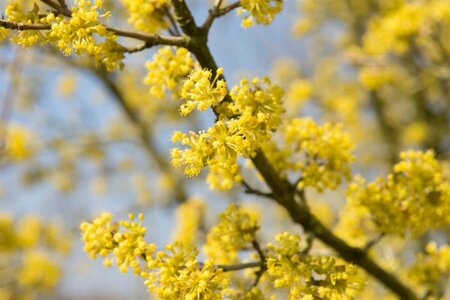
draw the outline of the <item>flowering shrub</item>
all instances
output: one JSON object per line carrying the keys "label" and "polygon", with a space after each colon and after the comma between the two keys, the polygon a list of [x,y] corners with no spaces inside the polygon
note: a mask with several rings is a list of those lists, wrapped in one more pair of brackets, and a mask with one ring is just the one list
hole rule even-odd
{"label": "flowering shrub", "polygon": [[[240,76],[234,85],[228,69],[219,67],[208,44],[210,30],[217,19],[236,9],[249,33],[255,25],[268,25],[283,15],[283,7],[293,4],[280,0],[214,1],[201,25],[190,10],[190,0],[121,0],[118,7],[114,1],[76,0],[69,4],[62,0],[44,0],[40,3],[10,0],[0,21],[0,45],[38,48],[65,62],[68,68],[87,71],[105,86],[123,114],[96,133],[90,127],[74,138],[59,137],[57,125],[45,132],[33,131],[33,123],[7,123],[9,98],[14,94],[7,89],[0,113],[0,166],[27,165],[22,181],[28,186],[49,178],[60,192],[73,192],[88,163],[99,168],[91,187],[99,197],[115,190],[130,177],[140,209],[147,205],[177,206],[173,236],[164,244],[151,242],[148,235],[169,230],[156,222],[148,226],[146,212],[121,219],[106,211],[79,226],[85,253],[92,259],[101,258],[105,267],[133,273],[156,299],[305,299],[447,299],[449,295],[450,184],[448,171],[450,92],[450,2],[443,0],[392,1],[384,0],[303,0],[298,3],[303,13],[293,26],[295,36],[311,35],[316,44],[308,72],[302,72],[291,59],[277,61],[267,76],[256,77]],[[68,235],[38,218],[24,217],[20,222],[7,215],[0,215],[0,278],[10,278],[0,289],[0,299],[30,299],[55,288],[63,273],[58,256],[68,251]],[[106,145],[120,142],[132,143],[152,159],[149,166],[126,148],[125,159],[118,161],[119,151],[109,151]],[[69,76],[60,81],[60,97],[88,96],[89,89],[76,88],[75,79]],[[152,47],[156,49],[142,71],[129,57],[140,59]],[[206,181],[211,191],[200,197],[190,194]],[[215,218],[220,197],[228,197],[231,203]],[[18,67],[11,65],[11,91],[16,85]],[[22,107],[33,107],[34,101],[21,94]],[[332,36],[323,41],[322,34],[337,24]],[[8,273],[9,260],[18,260],[12,273]],[[252,196],[253,201],[239,193],[239,187]],[[151,182],[141,169],[150,169]],[[50,150],[54,159],[42,158]],[[172,133],[170,150],[167,128]],[[120,181],[110,177],[121,172]]]}

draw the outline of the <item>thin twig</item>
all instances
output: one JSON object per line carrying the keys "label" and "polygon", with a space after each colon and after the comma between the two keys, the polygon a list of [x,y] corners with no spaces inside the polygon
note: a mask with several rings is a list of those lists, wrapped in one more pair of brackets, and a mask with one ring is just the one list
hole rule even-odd
{"label": "thin twig", "polygon": [[239,7],[240,7],[240,1],[237,1],[221,9],[220,6],[221,5],[223,1],[219,0],[216,6],[213,8],[209,10],[209,13],[207,18],[201,27],[202,31],[206,33],[208,32],[212,25],[215,19],[216,19],[225,15],[231,11]]}
{"label": "thin twig", "polygon": [[250,268],[260,268],[263,266],[263,262],[257,261],[259,262],[251,262],[238,264],[230,265],[216,265],[215,267],[218,269],[222,269],[223,271],[224,272],[237,271]]}
{"label": "thin twig", "polygon": [[259,190],[253,188],[244,180],[242,180],[242,184],[245,188],[245,193],[258,195],[259,196],[267,197],[272,199],[273,197],[274,196],[270,193],[266,193]]}
{"label": "thin twig", "polygon": [[385,236],[384,233],[379,234],[378,236],[371,240],[367,242],[367,243],[364,247],[363,249],[366,251],[368,251],[373,247]]}
{"label": "thin twig", "polygon": [[258,254],[260,258],[261,262],[261,265],[258,271],[255,272],[256,277],[254,282],[253,285],[253,286],[257,286],[260,280],[260,279],[266,270],[267,270],[266,257],[257,240],[255,238],[252,242],[252,245]]}

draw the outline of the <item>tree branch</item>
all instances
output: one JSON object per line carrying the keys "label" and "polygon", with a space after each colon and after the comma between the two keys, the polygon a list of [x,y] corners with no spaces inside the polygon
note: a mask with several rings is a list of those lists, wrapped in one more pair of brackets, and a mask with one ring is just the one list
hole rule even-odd
{"label": "tree branch", "polygon": [[[188,40],[186,37],[174,36],[161,36],[157,34],[147,34],[139,32],[125,30],[107,26],[105,26],[107,30],[114,33],[118,36],[130,38],[146,42],[145,47],[141,50],[157,45],[168,45],[182,47],[188,47]],[[0,20],[0,27],[3,27],[7,29],[22,31],[25,30],[41,30],[45,31],[51,29],[51,24],[34,24],[18,23],[4,20]]]}
{"label": "tree branch", "polygon": [[259,268],[263,267],[264,263],[262,262],[247,262],[249,263],[244,263],[232,265],[217,265],[216,268],[222,269],[224,272],[237,271],[249,268]]}
{"label": "tree branch", "polygon": [[2,27],[8,29],[21,31],[26,30],[49,30],[51,29],[51,25],[45,24],[34,24],[18,23],[4,20],[0,20],[0,27]]}
{"label": "tree branch", "polygon": [[[341,257],[348,261],[357,265],[365,270],[394,293],[401,299],[418,299],[414,292],[394,275],[385,270],[372,260],[365,251],[351,246],[337,236],[329,229],[320,222],[315,216],[310,213],[305,204],[301,204],[296,201],[296,189],[287,181],[279,176],[262,151],[258,151],[257,155],[251,160],[264,179],[267,185],[271,188],[275,201],[288,210],[293,221],[303,227],[305,231],[310,233],[340,254]],[[214,71],[217,70],[217,65],[207,45],[207,37],[198,34],[199,28],[196,28],[195,22],[184,0],[172,0],[176,16],[184,33],[190,35],[191,39],[188,48],[197,58],[201,66]]]}
{"label": "tree branch", "polygon": [[260,279],[266,270],[267,270],[266,257],[257,240],[255,238],[252,242],[252,245],[258,254],[260,258],[261,265],[258,271],[255,272],[256,277],[254,282],[253,285],[253,286],[257,286],[260,280]]}
{"label": "tree branch", "polygon": [[201,27],[202,31],[206,32],[207,34],[215,20],[216,19],[225,15],[231,11],[239,7],[240,7],[240,1],[237,1],[221,9],[220,6],[223,1],[220,0],[217,5],[213,8],[209,10],[209,13],[207,18]]}

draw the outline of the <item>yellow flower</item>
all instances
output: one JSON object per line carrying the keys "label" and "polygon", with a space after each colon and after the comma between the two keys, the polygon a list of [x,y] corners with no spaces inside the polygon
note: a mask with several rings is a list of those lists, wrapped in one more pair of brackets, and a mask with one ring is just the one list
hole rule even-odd
{"label": "yellow flower", "polygon": [[214,106],[222,101],[228,92],[226,82],[222,79],[218,79],[223,73],[223,68],[218,68],[214,78],[211,82],[212,72],[208,70],[196,70],[191,73],[186,81],[184,81],[180,94],[182,98],[186,101],[180,108],[181,115],[185,116],[191,113],[196,108],[201,111],[207,110],[210,107]]}
{"label": "yellow flower", "polygon": [[416,235],[420,234],[430,229],[448,226],[450,222],[450,183],[443,175],[441,166],[435,158],[435,154],[431,151],[409,151],[400,153],[401,160],[393,168],[393,172],[385,178],[378,177],[374,182],[366,184],[363,178],[357,176],[348,189],[348,195],[350,203],[367,207],[381,232],[392,234],[403,235],[407,232],[411,232]]}
{"label": "yellow flower", "polygon": [[238,15],[244,15],[244,17],[241,24],[244,28],[253,26],[255,21],[258,24],[262,24],[267,25],[271,23],[276,15],[282,10],[283,4],[283,0],[241,0],[240,3],[242,7],[238,11]]}
{"label": "yellow flower", "polygon": [[159,49],[151,61],[146,62],[146,68],[148,69],[148,73],[143,82],[150,87],[150,95],[162,99],[166,97],[166,92],[171,92],[174,97],[178,95],[179,82],[188,75],[195,66],[194,60],[188,50],[184,48],[180,48],[176,49],[172,47],[167,46]]}
{"label": "yellow flower", "polygon": [[207,241],[204,247],[207,256],[214,262],[219,264],[232,263],[238,259],[238,251],[249,245],[255,238],[256,232],[259,228],[255,218],[246,212],[240,207],[232,203],[219,217],[219,222],[212,228],[208,234]]}
{"label": "yellow flower", "polygon": [[17,280],[20,286],[27,288],[37,289],[48,290],[52,288],[59,282],[61,275],[61,270],[59,266],[52,258],[45,254],[37,251],[33,251],[26,254],[24,258],[22,267],[17,276]]}
{"label": "yellow flower", "polygon": [[129,23],[134,25],[135,28],[145,32],[152,33],[156,33],[161,30],[170,27],[165,17],[165,11],[169,9],[169,0],[121,0],[122,4],[126,7],[130,15],[128,19]]}
{"label": "yellow flower", "polygon": [[32,146],[32,141],[33,139],[31,134],[28,130],[21,126],[16,124],[12,124],[7,126],[6,133],[6,141],[5,146],[7,155],[13,160],[17,161],[25,159],[30,157],[33,153]]}

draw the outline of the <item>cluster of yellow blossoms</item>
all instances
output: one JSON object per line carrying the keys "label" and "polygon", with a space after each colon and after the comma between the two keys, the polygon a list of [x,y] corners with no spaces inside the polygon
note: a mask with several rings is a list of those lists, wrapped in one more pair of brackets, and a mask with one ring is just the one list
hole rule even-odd
{"label": "cluster of yellow blossoms", "polygon": [[350,203],[367,207],[379,229],[383,233],[403,235],[408,232],[418,235],[430,229],[444,227],[450,225],[450,182],[444,176],[441,166],[436,159],[433,151],[409,151],[400,153],[401,161],[393,167],[393,172],[385,178],[377,178],[374,182],[366,184],[363,178],[357,176],[348,189],[348,196]]}
{"label": "cluster of yellow blossoms", "polygon": [[[93,257],[114,255],[117,261],[128,262],[126,267],[122,264],[117,264],[123,272],[130,267],[145,280],[144,284],[161,299],[276,299],[276,295],[288,294],[290,299],[341,299],[352,296],[361,289],[362,283],[355,267],[327,256],[310,256],[305,251],[305,246],[297,234],[282,233],[276,236],[276,244],[269,243],[265,248],[254,248],[255,238],[259,226],[255,219],[240,206],[232,204],[219,217],[219,221],[209,232],[205,246],[206,261],[202,263],[197,261],[199,252],[194,244],[179,241],[166,245],[162,251],[155,251],[155,245],[145,243],[142,239],[146,229],[130,215],[130,220],[112,224],[111,214],[105,213],[91,223],[84,222],[81,226],[86,251]],[[231,282],[225,271],[240,270],[240,251],[247,251],[253,247],[253,252],[260,251],[264,256],[259,255],[261,266],[267,266],[260,272],[267,273],[260,279],[269,284],[263,293],[257,286],[244,287],[249,284]],[[139,260],[137,269],[132,266]],[[254,277],[246,279],[252,281]],[[142,220],[142,214],[138,219]]]}
{"label": "cluster of yellow blossoms", "polygon": [[349,264],[337,262],[335,258],[324,256],[313,257],[302,252],[303,248],[299,235],[285,232],[276,236],[277,245],[269,244],[268,246],[267,271],[271,281],[276,289],[285,287],[289,289],[289,299],[301,299],[305,300],[322,299],[342,299],[343,295],[351,296],[355,294],[362,288],[363,284],[357,276],[357,270],[355,266]]}
{"label": "cluster of yellow blossoms", "polygon": [[433,42],[429,32],[433,26],[442,26],[443,29],[450,24],[450,4],[445,0],[433,0],[431,1],[413,1],[401,6],[396,10],[379,19],[375,19],[371,22],[370,27],[364,38],[364,50],[370,54],[383,54],[392,51],[398,54],[406,53],[410,47],[410,43],[417,43],[424,46],[426,43]]}
{"label": "cluster of yellow blossoms", "polygon": [[431,242],[427,244],[423,253],[419,253],[416,261],[410,269],[408,273],[410,279],[415,282],[423,286],[424,290],[433,295],[440,295],[442,287],[446,283],[447,279],[450,274],[450,245],[443,245],[439,247],[433,242]]}
{"label": "cluster of yellow blossoms", "polygon": [[241,7],[238,11],[238,15],[245,15],[241,25],[244,27],[253,27],[255,20],[257,24],[262,24],[266,25],[270,24],[273,20],[275,15],[279,13],[282,9],[283,5],[283,0],[240,0]]}
{"label": "cluster of yellow blossoms", "polygon": [[[68,237],[63,234],[55,224],[47,224],[39,218],[34,216],[28,216],[16,221],[9,214],[1,214],[0,219],[0,276],[5,282],[0,288],[0,296],[4,299],[34,299],[38,294],[52,290],[60,280],[62,273],[59,261],[59,255],[67,253],[70,248],[70,243]],[[11,262],[17,262],[12,265]]]}
{"label": "cluster of yellow blossoms", "polygon": [[141,224],[143,217],[141,213],[139,217],[139,223],[135,223],[133,214],[129,216],[130,221],[121,221],[117,223],[112,223],[112,214],[104,213],[91,223],[85,222],[81,224],[82,236],[85,243],[85,251],[93,258],[99,255],[105,257],[104,264],[111,267],[112,261],[109,256],[113,256],[116,264],[122,272],[126,272],[130,266],[134,272],[145,279],[145,285],[161,299],[222,299],[221,294],[216,292],[226,288],[228,280],[222,276],[222,271],[216,268],[208,261],[201,265],[197,260],[198,252],[194,246],[180,242],[166,245],[165,250],[156,252],[156,245],[144,242],[145,228]]}
{"label": "cluster of yellow blossoms", "polygon": [[184,81],[180,94],[181,96],[186,102],[180,106],[180,111],[181,115],[185,116],[191,113],[196,108],[200,111],[204,111],[220,103],[228,93],[226,82],[222,79],[218,79],[223,73],[223,68],[218,68],[214,78],[211,82],[212,72],[208,70],[195,70],[189,75],[188,79]]}
{"label": "cluster of yellow blossoms", "polygon": [[[102,10],[103,4],[103,0],[97,0],[93,3],[85,0],[77,0],[74,7],[71,8],[72,12],[72,17],[68,20],[58,17],[54,17],[51,13],[46,17],[49,22],[56,20],[49,33],[50,39],[55,41],[57,47],[61,49],[65,55],[69,55],[73,52],[78,55],[86,53],[93,57],[95,62],[102,62],[108,70],[113,70],[118,67],[122,67],[123,51],[122,47],[115,42],[116,36],[111,32],[107,30],[105,26],[99,23],[99,18],[105,18],[109,16],[109,11],[99,15],[99,10]],[[104,38],[104,42],[97,42],[98,37]]]}
{"label": "cluster of yellow blossoms", "polygon": [[122,0],[121,1],[128,11],[130,16],[129,15],[128,21],[131,25],[132,23],[136,29],[146,32],[151,33],[156,33],[160,30],[168,28],[169,24],[165,18],[166,13],[168,10],[169,0]]}
{"label": "cluster of yellow blossoms", "polygon": [[4,150],[6,159],[14,161],[18,161],[29,158],[32,154],[34,150],[33,147],[33,137],[30,131],[23,126],[18,124],[13,123],[4,128],[0,124],[0,136],[5,135],[5,145]]}
{"label": "cluster of yellow blossoms", "polygon": [[259,226],[255,219],[251,215],[247,213],[239,206],[232,204],[219,216],[219,221],[215,226],[210,229],[204,249],[209,258],[215,263],[220,264],[224,264],[235,263],[238,258],[238,252],[243,249],[247,248],[255,239],[256,233],[259,228]]}
{"label": "cluster of yellow blossoms", "polygon": [[267,144],[262,147],[274,166],[282,175],[286,176],[289,171],[301,171],[301,179],[299,182],[299,187],[313,187],[320,192],[327,188],[336,189],[341,183],[344,178],[349,178],[351,173],[350,165],[354,160],[353,152],[354,146],[351,140],[350,135],[342,131],[342,125],[327,123],[322,126],[318,126],[311,118],[296,118],[287,122],[280,130],[284,140],[284,144],[280,148],[273,142]]}
{"label": "cluster of yellow blossoms", "polygon": [[183,79],[190,73],[195,66],[194,60],[188,50],[184,48],[180,48],[176,49],[172,47],[167,46],[159,49],[153,57],[151,61],[146,62],[146,67],[149,71],[144,80],[145,84],[150,86],[150,95],[162,99],[167,97],[166,92],[171,92],[174,97],[178,97],[179,83]]}
{"label": "cluster of yellow blossoms", "polygon": [[[40,20],[37,14],[40,8],[35,5],[32,10],[25,12],[25,8],[24,8],[22,3],[18,1],[13,1],[9,3],[5,10],[5,15],[8,21],[27,24],[31,24],[40,23]],[[19,45],[26,47],[32,46],[44,37],[40,31],[34,30],[28,31],[21,31],[14,37],[11,40]],[[6,29],[4,29],[3,32],[5,39],[7,33]],[[45,19],[42,23],[47,23]]]}
{"label": "cluster of yellow blossoms", "polygon": [[54,43],[66,56],[74,53],[78,55],[85,53],[89,55],[93,58],[95,63],[101,63],[110,71],[123,66],[123,47],[115,42],[116,37],[112,32],[108,31],[104,25],[99,22],[100,18],[105,18],[109,16],[109,12],[100,13],[103,9],[103,0],[97,0],[93,3],[86,0],[76,0],[74,6],[70,8],[71,16],[66,18],[62,15],[56,15],[52,12],[48,13],[43,17],[39,12],[39,8],[36,4],[31,12],[25,12],[20,2],[14,1],[7,6],[5,13],[8,21],[26,24],[46,24],[51,25],[51,29],[47,32],[36,30],[29,30],[19,31],[16,37],[12,37],[12,41],[22,46],[27,47],[34,45],[38,42],[43,43]]}
{"label": "cluster of yellow blossoms", "polygon": [[[182,114],[189,113],[195,105],[201,110],[206,109],[209,105],[218,104],[214,107],[218,113],[219,120],[205,132],[190,132],[186,134],[179,132],[174,133],[172,139],[174,143],[179,142],[188,148],[183,149],[175,148],[171,150],[172,162],[175,167],[184,167],[185,175],[194,176],[198,174],[204,166],[208,165],[210,169],[208,180],[211,188],[217,188],[221,190],[230,189],[234,182],[240,182],[239,168],[237,160],[239,155],[245,158],[253,157],[262,144],[270,140],[272,132],[276,131],[281,122],[281,115],[284,111],[281,100],[283,93],[282,89],[271,83],[270,79],[266,77],[262,79],[256,78],[250,81],[246,79],[242,80],[239,86],[234,87],[230,93],[231,101],[221,101],[226,95],[226,82],[216,77],[211,83],[211,72],[203,70],[192,73],[182,89],[182,95],[188,102],[182,106]],[[222,70],[218,69],[217,75],[221,74]]]}

